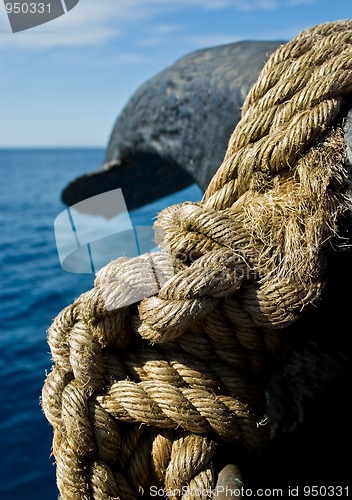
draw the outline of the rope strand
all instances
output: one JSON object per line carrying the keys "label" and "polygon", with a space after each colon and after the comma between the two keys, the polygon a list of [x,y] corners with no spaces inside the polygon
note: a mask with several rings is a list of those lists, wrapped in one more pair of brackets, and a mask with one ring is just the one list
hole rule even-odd
{"label": "rope strand", "polygon": [[[57,482],[62,500],[109,499],[135,500],[149,496],[153,488],[161,488],[168,500],[210,499],[217,477],[215,465],[223,445],[230,446],[238,463],[262,453],[269,441],[269,427],[265,420],[265,388],[272,369],[280,358],[286,342],[284,328],[296,321],[312,306],[318,306],[325,285],[326,247],[339,231],[339,220],[349,206],[346,197],[345,149],[341,124],[344,100],[352,91],[352,21],[339,21],[310,28],[279,49],[270,57],[244,103],[241,120],[232,134],[224,160],[211,182],[201,202],[180,204],[161,211],[155,226],[155,239],[162,249],[159,253],[128,259],[118,259],[98,272],[93,290],[87,292],[60,313],[47,332],[54,365],[45,382],[42,393],[42,408],[54,430],[53,451],[56,461]],[[139,299],[141,287],[146,298]]]}

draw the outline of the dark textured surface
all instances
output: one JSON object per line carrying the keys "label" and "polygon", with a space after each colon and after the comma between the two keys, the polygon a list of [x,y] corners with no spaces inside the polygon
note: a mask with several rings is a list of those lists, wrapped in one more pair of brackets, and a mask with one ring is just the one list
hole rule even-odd
{"label": "dark textured surface", "polygon": [[350,166],[352,166],[352,108],[348,113],[345,126],[345,137],[346,147],[347,157],[347,161]]}
{"label": "dark textured surface", "polygon": [[105,159],[107,164],[104,168],[75,180],[67,186],[63,193],[63,200],[68,206],[109,189],[122,188],[129,209],[135,208],[183,188],[195,181],[202,189],[206,188],[209,181],[221,163],[231,134],[240,117],[240,109],[249,90],[257,78],[268,56],[283,42],[273,41],[246,41],[197,51],[186,56],[144,84],[132,97],[118,118],[112,132]]}

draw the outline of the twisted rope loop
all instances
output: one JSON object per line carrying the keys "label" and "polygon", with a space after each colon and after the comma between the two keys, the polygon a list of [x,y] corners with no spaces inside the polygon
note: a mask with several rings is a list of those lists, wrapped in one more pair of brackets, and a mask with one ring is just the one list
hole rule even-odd
{"label": "twisted rope loop", "polygon": [[[163,251],[133,259],[117,259],[98,273],[94,287],[61,312],[49,329],[49,340],[54,366],[44,385],[42,403],[45,414],[54,429],[53,452],[56,459],[57,481],[62,499],[135,499],[150,495],[152,487],[161,488],[168,499],[210,498],[217,476],[217,461],[221,460],[221,450],[230,448],[234,458],[240,461],[261,452],[268,441],[268,426],[265,422],[265,385],[285,346],[282,329],[297,320],[310,307],[318,303],[324,284],[325,249],[329,239],[337,233],[339,218],[346,209],[344,147],[341,125],[345,103],[352,90],[352,21],[339,21],[307,29],[271,56],[243,105],[242,118],[233,133],[223,162],[210,184],[201,202],[176,205],[161,212],[155,225],[155,238]],[[161,285],[158,293],[133,304],[136,292],[142,285],[150,296],[155,280]]]}

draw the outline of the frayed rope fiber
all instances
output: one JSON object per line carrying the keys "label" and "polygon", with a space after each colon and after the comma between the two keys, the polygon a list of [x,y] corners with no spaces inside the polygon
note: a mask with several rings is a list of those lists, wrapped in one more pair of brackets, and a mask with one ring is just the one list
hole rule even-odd
{"label": "frayed rope fiber", "polygon": [[[149,497],[152,487],[162,488],[168,500],[210,498],[217,479],[217,464],[224,448],[230,449],[235,463],[251,460],[264,450],[269,440],[269,427],[265,419],[265,388],[270,374],[285,349],[285,328],[298,320],[311,306],[317,306],[325,285],[326,250],[339,236],[339,222],[348,209],[343,122],[352,89],[352,21],[337,21],[310,28],[279,48],[269,59],[243,105],[242,117],[232,135],[223,161],[200,202],[175,205],[162,211],[155,224],[155,238],[162,251],[131,259],[123,258],[113,261],[97,274],[94,288],[85,293],[58,315],[49,329],[48,338],[54,365],[45,382],[42,393],[42,408],[54,431],[53,444],[58,486],[62,500],[114,499],[129,500]],[[140,287],[152,290],[152,278],[161,285],[158,293],[132,304]]]}

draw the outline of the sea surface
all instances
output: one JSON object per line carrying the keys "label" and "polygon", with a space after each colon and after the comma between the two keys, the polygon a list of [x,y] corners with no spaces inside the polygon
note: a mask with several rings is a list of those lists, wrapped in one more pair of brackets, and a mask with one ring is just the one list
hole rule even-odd
{"label": "sea surface", "polygon": [[[65,272],[61,266],[56,244],[54,221],[66,208],[60,199],[62,189],[77,176],[97,168],[103,163],[104,149],[1,149],[0,154],[0,261],[1,265],[0,318],[0,500],[22,500],[28,498],[38,500],[55,500],[58,496],[56,485],[54,460],[51,453],[52,429],[41,410],[40,397],[46,374],[52,367],[46,332],[54,317],[67,305],[93,285],[94,274]],[[201,199],[201,191],[194,185],[182,191],[134,211],[130,215],[134,226],[150,226],[158,212],[164,207],[186,200],[194,201]],[[141,189],[142,186],[134,185],[130,189]]]}

